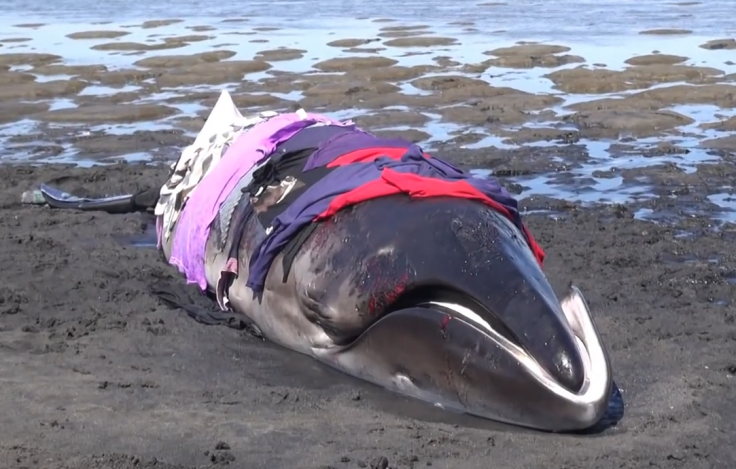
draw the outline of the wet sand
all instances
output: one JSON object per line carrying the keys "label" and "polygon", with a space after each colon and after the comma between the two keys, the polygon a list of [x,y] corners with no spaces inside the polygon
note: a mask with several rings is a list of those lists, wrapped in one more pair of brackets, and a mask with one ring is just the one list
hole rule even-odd
{"label": "wet sand", "polygon": [[141,233],[141,217],[52,210],[18,204],[20,190],[65,174],[64,188],[92,193],[125,192],[159,181],[165,169],[125,164],[102,169],[0,166],[2,206],[2,292],[0,296],[0,413],[5,431],[0,456],[13,467],[84,468],[194,468],[231,463],[236,467],[260,468],[287,467],[326,468],[383,467],[381,457],[392,467],[487,468],[490,460],[499,467],[672,467],[693,468],[732,467],[736,457],[732,444],[736,419],[733,405],[736,329],[733,300],[736,281],[736,256],[724,247],[736,241],[736,230],[716,227],[708,217],[679,217],[689,206],[664,196],[658,199],[658,213],[671,213],[671,218],[660,224],[633,219],[634,209],[621,206],[582,208],[568,203],[525,200],[525,207],[553,209],[559,215],[527,214],[528,224],[549,255],[545,270],[560,294],[571,280],[583,288],[610,350],[616,375],[627,402],[627,414],[619,426],[595,437],[561,436],[509,429],[467,418],[454,418],[339,376],[313,362],[234,330],[197,324],[180,311],[169,310],[147,291],[147,285],[159,278],[179,275],[163,263],[153,249],[129,246],[125,236]]}
{"label": "wet sand", "polygon": [[[729,248],[736,238],[734,84],[731,37],[696,37],[672,27],[643,28],[630,47],[495,38],[485,25],[460,20],[447,29],[415,22],[368,19],[347,23],[351,33],[329,34],[315,30],[307,43],[288,29],[251,18],[211,23],[160,18],[145,21],[87,26],[26,22],[0,34],[0,156],[3,255],[0,305],[0,428],[6,429],[0,445],[0,459],[12,467],[85,468],[196,468],[213,466],[335,468],[640,467],[733,468],[736,412],[731,404],[736,370],[736,258]],[[22,191],[64,175],[63,188],[94,194],[125,193],[163,181],[169,163],[198,131],[221,89],[228,89],[243,111],[304,108],[354,120],[371,131],[413,139],[440,156],[481,176],[493,173],[520,199],[528,225],[549,256],[545,268],[559,295],[571,280],[582,288],[603,332],[628,409],[620,426],[595,437],[545,435],[444,413],[348,379],[304,358],[229,329],[204,326],[160,305],[146,287],[160,277],[180,277],[150,248],[132,245],[150,226],[142,217],[59,211],[19,204]],[[59,161],[106,165],[83,168],[57,165]],[[153,163],[111,164],[120,159]]]}

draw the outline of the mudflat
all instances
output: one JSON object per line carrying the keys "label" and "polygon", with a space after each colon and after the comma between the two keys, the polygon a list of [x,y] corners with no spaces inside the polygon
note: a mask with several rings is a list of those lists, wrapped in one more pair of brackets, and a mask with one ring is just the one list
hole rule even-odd
{"label": "mudflat", "polygon": [[[508,39],[473,21],[460,21],[441,26],[405,21],[354,20],[353,37],[344,30],[311,29],[308,40],[293,27],[264,25],[256,19],[236,18],[209,24],[173,19],[150,20],[131,24],[77,25],[17,24],[0,36],[0,139],[5,144],[0,154],[3,160],[49,162],[108,162],[115,159],[171,159],[201,125],[222,89],[227,89],[243,112],[292,109],[296,107],[353,118],[369,130],[400,135],[430,148],[449,143],[475,148],[526,144],[543,145],[603,139],[635,139],[639,149],[657,140],[677,144],[696,140],[703,149],[723,149],[727,135],[697,127],[704,120],[712,124],[733,116],[736,67],[728,53],[736,46],[734,38],[705,39],[677,29],[646,30],[623,46],[592,47],[584,43],[543,42]],[[60,37],[53,45],[42,39],[52,31]]]}
{"label": "mudflat", "polygon": [[[736,240],[736,230],[715,227],[709,216],[677,217],[660,224],[637,220],[626,206],[586,208],[554,200],[523,200],[522,205],[556,212],[526,215],[527,223],[548,254],[545,269],[559,295],[572,280],[583,289],[601,329],[627,402],[627,414],[619,426],[595,437],[551,435],[508,428],[465,417],[449,415],[344,377],[308,359],[234,330],[195,323],[182,312],[164,307],[147,290],[151,281],[179,275],[154,249],[136,246],[130,240],[147,230],[140,216],[54,210],[19,204],[20,191],[56,177],[64,189],[81,194],[124,193],[162,181],[166,168],[126,164],[100,168],[0,166],[2,261],[0,296],[0,409],[3,430],[0,458],[12,467],[85,468],[197,468],[228,464],[247,468],[300,467],[310,468],[393,467],[487,468],[490,460],[505,467],[642,467],[647,465],[690,468],[732,467],[736,457],[731,441],[736,430],[733,390],[736,368],[736,316],[733,302],[736,279],[736,255],[725,247]],[[662,196],[658,211],[679,214],[686,208]]]}
{"label": "mudflat", "polygon": [[[734,67],[727,54],[736,47],[733,37],[702,37],[673,25],[642,27],[631,49],[509,39],[493,26],[468,18],[440,26],[390,18],[355,20],[339,34],[313,29],[307,42],[300,31],[246,17],[208,23],[161,17],[146,20],[81,26],[20,21],[0,34],[0,240],[0,431],[0,463],[9,468],[99,469],[240,467],[247,468],[589,468],[733,468],[736,464],[736,409],[733,405],[736,365],[736,255],[729,247],[736,241]],[[170,163],[200,128],[221,90],[227,88],[242,111],[305,109],[354,120],[367,130],[414,140],[435,154],[481,177],[492,174],[519,198],[527,225],[547,253],[545,269],[559,296],[572,281],[583,290],[603,335],[628,408],[621,424],[596,436],[555,435],[532,432],[447,413],[364,384],[242,332],[195,323],[182,311],[167,309],[148,290],[151,282],[181,276],[145,243],[152,221],[141,216],[69,211],[20,204],[21,193],[49,181],[79,195],[122,194],[163,183]],[[479,5],[491,12],[516,11],[511,3],[492,2]],[[700,8],[698,2],[678,2],[671,7],[685,12]]]}

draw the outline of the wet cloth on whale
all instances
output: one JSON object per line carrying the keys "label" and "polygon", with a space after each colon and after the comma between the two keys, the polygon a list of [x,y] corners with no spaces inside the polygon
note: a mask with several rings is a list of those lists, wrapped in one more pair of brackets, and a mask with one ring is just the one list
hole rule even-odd
{"label": "wet cloth on whale", "polygon": [[168,239],[188,197],[193,190],[221,159],[227,148],[240,133],[277,115],[277,113],[269,111],[244,117],[238,110],[227,91],[223,91],[205,124],[192,145],[185,148],[179,158],[172,166],[172,172],[169,178],[160,189],[154,212],[157,217],[157,232],[159,248],[164,239]]}
{"label": "wet cloth on whale", "polygon": [[247,286],[256,291],[261,291],[272,262],[283,247],[306,226],[318,219],[330,216],[343,207],[381,196],[403,192],[413,197],[428,197],[447,196],[478,200],[492,207],[508,217],[526,236],[529,245],[539,262],[543,260],[544,254],[521,221],[516,200],[494,180],[476,178],[439,159],[426,157],[419,146],[413,144],[399,160],[383,157],[379,157],[370,162],[349,164],[335,168],[309,189],[276,218],[267,230],[269,234],[260,244],[250,259]]}
{"label": "wet cloth on whale", "polygon": [[[264,231],[263,226],[269,226],[273,220],[277,216],[302,193],[325,175],[326,171],[322,168],[304,173],[302,169],[307,159],[319,146],[321,142],[341,133],[350,132],[355,129],[354,125],[337,126],[327,124],[318,123],[301,130],[289,139],[277,145],[272,155],[257,168],[247,174],[221,207],[219,216],[216,220],[215,228],[219,229],[221,238],[230,238],[231,242],[228,253],[228,259],[220,274],[215,290],[217,302],[221,309],[229,310],[229,288],[238,274],[238,257],[244,232],[252,217],[256,216],[259,223],[253,225]],[[220,249],[226,244],[222,240]],[[225,223],[230,223],[226,230]],[[228,235],[232,231],[232,238]]]}
{"label": "wet cloth on whale", "polygon": [[[223,249],[232,223],[247,222],[247,218],[244,220],[234,215],[241,204],[250,205],[249,197],[243,198],[243,192],[249,192],[250,196],[257,197],[259,190],[274,182],[279,182],[286,177],[301,174],[301,168],[309,155],[318,147],[320,142],[340,133],[352,131],[355,125],[336,126],[319,122],[303,129],[287,140],[278,144],[269,158],[262,161],[245,174],[231,192],[220,207],[219,213],[214,226],[218,230],[219,239],[218,248]],[[275,210],[269,210],[267,215],[260,215],[261,222],[267,226],[272,221],[267,219]],[[239,246],[239,236],[236,232],[231,248],[236,253]]]}
{"label": "wet cloth on whale", "polygon": [[318,149],[325,142],[339,135],[356,131],[356,125],[334,125],[326,124],[320,125],[316,124],[301,130],[292,137],[278,145],[268,162],[277,162],[282,155],[308,149]]}
{"label": "wet cloth on whale", "polygon": [[234,231],[226,265],[221,272],[217,283],[216,294],[218,303],[223,310],[228,309],[229,302],[228,291],[230,286],[239,273],[238,264],[238,255],[246,226],[254,215],[258,221],[257,226],[265,232],[264,226],[270,226],[274,219],[300,197],[303,193],[329,173],[331,169],[325,167],[302,173],[303,164],[316,148],[307,148],[282,155],[275,164],[270,160],[254,173],[250,185],[242,189],[240,201],[232,214],[231,229]]}
{"label": "wet cloth on whale", "polygon": [[329,173],[333,167],[351,163],[371,161],[380,156],[384,156],[394,159],[399,159],[413,143],[402,139],[384,139],[358,129],[354,126],[341,127],[325,125],[326,126],[313,126],[303,130],[290,139],[280,144],[266,163],[258,171],[254,172],[252,181],[248,188],[252,202],[256,207],[256,213],[263,226],[270,226],[275,218],[310,187]]}
{"label": "wet cloth on whale", "polygon": [[242,177],[256,164],[269,157],[279,143],[287,140],[303,129],[317,123],[337,125],[353,125],[352,121],[344,123],[319,114],[311,114],[300,110],[294,113],[287,113],[275,116],[250,128],[248,132],[241,134],[230,146],[220,160],[191,192],[189,198],[178,219],[177,236],[173,238],[170,263],[178,267],[179,271],[186,276],[188,283],[197,283],[203,291],[207,288],[204,265],[205,248],[211,224],[216,216],[222,203]]}
{"label": "wet cloth on whale", "polygon": [[[263,166],[265,162],[261,162],[253,167],[249,172],[244,175],[225,199],[221,205],[215,220],[210,228],[211,236],[216,236],[216,245],[218,249],[223,250],[229,235],[233,228],[233,223],[235,223],[234,214],[242,198],[244,190],[252,183],[254,175]],[[216,233],[211,233],[213,229]]]}
{"label": "wet cloth on whale", "polygon": [[296,152],[287,154],[277,165],[273,166],[264,165],[254,176],[249,186],[245,189],[251,198],[251,202],[260,221],[265,226],[270,226],[275,218],[279,215],[294,201],[313,185],[317,183],[330,172],[331,168],[319,168],[306,172],[301,171],[304,163],[314,149],[306,149]]}
{"label": "wet cloth on whale", "polygon": [[341,166],[352,163],[371,161],[380,156],[385,156],[395,159],[399,159],[413,143],[399,138],[392,139],[382,138],[359,129],[354,129],[351,131],[338,134],[329,139],[322,142],[319,147],[310,157],[304,167],[304,171],[309,171],[315,168],[324,166],[331,167]]}

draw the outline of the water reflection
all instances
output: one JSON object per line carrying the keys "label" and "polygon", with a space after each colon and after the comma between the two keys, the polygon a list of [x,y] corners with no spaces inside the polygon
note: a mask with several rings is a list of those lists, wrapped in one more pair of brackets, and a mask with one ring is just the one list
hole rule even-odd
{"label": "water reflection", "polygon": [[[89,0],[63,0],[50,6],[47,2],[10,0],[12,14],[0,18],[0,39],[31,37],[29,42],[4,44],[3,52],[37,52],[59,54],[70,65],[106,65],[109,70],[135,68],[134,62],[149,56],[192,54],[222,48],[237,52],[231,60],[248,60],[264,49],[297,48],[309,51],[301,59],[275,62],[272,70],[244,75],[243,80],[256,81],[271,78],[274,71],[298,73],[309,71],[315,63],[332,57],[372,56],[326,45],[337,38],[375,38],[386,24],[372,21],[376,16],[390,16],[409,24],[427,24],[433,35],[459,38],[459,44],[434,48],[432,54],[406,54],[427,49],[387,47],[380,55],[395,58],[404,66],[433,64],[434,56],[446,55],[462,63],[476,63],[489,59],[486,51],[512,45],[519,39],[570,46],[569,54],[584,56],[589,64],[604,63],[610,71],[624,68],[629,57],[657,52],[690,57],[684,64],[715,67],[727,73],[736,73],[731,50],[705,50],[698,46],[710,39],[727,36],[733,26],[726,18],[734,2],[676,7],[664,1],[575,2],[576,20],[571,22],[564,3],[520,1],[488,8],[431,1],[383,2],[250,2],[246,5],[211,4],[205,7],[194,1],[133,3],[117,0],[100,5]],[[632,150],[611,152],[611,141],[579,140],[592,159],[560,174],[516,178],[524,187],[523,195],[544,195],[582,202],[626,201],[645,196],[649,186],[625,187],[620,176],[600,178],[593,173],[671,163],[688,172],[695,171],[695,165],[719,159],[696,147],[701,139],[726,135],[715,130],[698,128],[700,124],[736,115],[736,111],[711,105],[681,105],[670,108],[696,121],[679,129],[682,135],[637,140]],[[559,92],[545,76],[552,71],[577,67],[581,64],[568,64],[556,69],[538,68],[523,70],[494,67],[482,74],[466,74],[498,86],[506,86],[529,93],[561,96],[564,101],[551,109],[560,117],[574,113],[568,106],[605,97],[622,98],[642,90],[633,90],[607,95],[571,95]],[[518,149],[506,137],[490,134],[488,129],[444,123],[438,113],[424,112],[431,120],[420,129],[431,135],[427,148],[471,133],[479,135],[481,140],[463,145],[469,149],[487,148]],[[196,26],[211,26],[214,30],[200,33],[211,37],[179,48],[148,51],[138,54],[93,50],[93,46],[114,42],[136,42],[147,44],[193,34]],[[159,121],[133,125],[91,126],[88,130],[123,136],[139,130],[171,130],[176,119],[200,114],[207,109],[201,103],[171,103],[181,114]],[[28,156],[23,149],[6,144],[8,136],[32,133],[35,123],[24,120],[0,126],[0,156],[3,161],[19,161]],[[163,89],[141,97],[138,102],[154,102],[185,97],[190,92],[232,89],[238,84]],[[655,145],[667,140],[691,151],[686,155],[669,155],[645,158],[640,153],[649,145]],[[126,85],[118,88],[92,84],[82,91],[79,96],[97,96],[143,91],[141,86]],[[130,34],[114,39],[73,40],[67,37],[70,33],[93,30],[120,30]],[[646,29],[677,27],[693,30],[694,34],[667,36],[634,34]],[[507,131],[552,128],[562,131],[575,129],[555,122],[540,122],[508,127]],[[79,162],[85,157],[64,143],[61,155],[36,161]],[[142,21],[173,16],[185,19],[181,22],[153,29],[140,28]],[[334,118],[349,119],[365,114],[366,110],[346,109],[331,114]],[[74,108],[77,104],[68,98],[51,101],[51,110]],[[282,99],[296,102],[304,97],[300,90],[273,94]],[[429,94],[405,82],[397,84],[405,95]],[[534,148],[555,148],[560,142],[535,141],[524,146]],[[37,75],[38,82],[71,78],[66,75]],[[131,162],[151,158],[146,152],[125,157]],[[222,23],[225,18],[248,16],[248,22]],[[114,9],[116,21],[105,24],[90,24],[106,20]],[[18,27],[18,23],[46,23],[36,28]],[[254,29],[265,26],[281,29],[265,32]],[[268,43],[252,43],[254,37],[267,39]],[[469,31],[467,24],[468,20],[475,23],[476,31]],[[11,69],[28,72],[32,67],[22,66]],[[442,11],[442,21],[437,21],[437,11]],[[652,88],[678,85],[673,83],[658,85]]]}

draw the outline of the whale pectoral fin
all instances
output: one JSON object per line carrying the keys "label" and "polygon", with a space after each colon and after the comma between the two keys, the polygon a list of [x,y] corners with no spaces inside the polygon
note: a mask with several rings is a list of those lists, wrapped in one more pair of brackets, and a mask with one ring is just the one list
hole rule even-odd
{"label": "whale pectoral fin", "polygon": [[237,330],[243,330],[256,337],[263,339],[263,335],[258,327],[242,314],[228,311],[223,311],[209,298],[202,294],[196,286],[188,285],[176,280],[166,280],[162,279],[152,283],[149,287],[150,292],[171,309],[182,309],[193,319],[201,324],[225,326]]}
{"label": "whale pectoral fin", "polygon": [[84,197],[79,197],[48,185],[44,184],[40,186],[40,191],[45,201],[50,207],[60,209],[73,209],[85,211],[104,211],[113,214],[118,214],[145,211],[154,207],[158,198],[158,191],[155,189],[148,189],[132,194],[128,194],[96,198]]}

